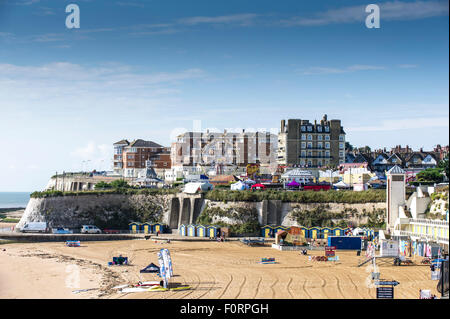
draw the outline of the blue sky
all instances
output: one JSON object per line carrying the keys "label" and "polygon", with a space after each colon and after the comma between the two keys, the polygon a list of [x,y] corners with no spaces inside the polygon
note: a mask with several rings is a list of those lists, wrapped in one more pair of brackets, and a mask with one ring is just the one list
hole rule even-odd
{"label": "blue sky", "polygon": [[[30,191],[43,188],[52,173],[86,168],[107,169],[111,167],[112,143],[124,138],[143,138],[169,146],[173,136],[185,130],[192,130],[193,121],[201,121],[201,128],[278,130],[280,120],[289,118],[320,119],[325,113],[330,118],[341,118],[349,142],[356,146],[391,147],[400,144],[428,150],[437,144],[448,144],[449,102],[448,81],[449,34],[448,1],[388,1],[378,2],[356,1],[198,1],[100,1],[0,0],[0,141],[2,145],[0,191]],[[381,29],[366,29],[364,7],[371,3],[379,4],[381,9]],[[65,8],[71,2],[80,7],[80,29],[67,29]]]}

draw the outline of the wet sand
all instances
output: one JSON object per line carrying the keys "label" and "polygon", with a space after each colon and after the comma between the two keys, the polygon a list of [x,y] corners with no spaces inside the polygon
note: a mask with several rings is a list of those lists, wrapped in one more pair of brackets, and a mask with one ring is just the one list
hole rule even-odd
{"label": "wet sand", "polygon": [[[249,247],[239,242],[186,242],[156,243],[152,240],[126,240],[128,241],[84,242],[81,247],[65,247],[63,243],[4,244],[0,246],[0,298],[182,298],[192,299],[203,298],[218,299],[222,298],[295,299],[327,299],[331,298],[346,299],[376,299],[376,289],[370,286],[369,278],[372,270],[369,265],[356,267],[362,257],[356,256],[356,251],[338,251],[339,262],[314,262],[294,251],[279,251],[269,247]],[[154,274],[140,274],[139,271],[151,262],[157,264],[157,252],[162,248],[168,248],[171,253],[175,276],[171,279],[171,283],[191,286],[192,290],[159,292],[145,292],[122,294],[111,288],[117,285],[135,283],[140,280],[159,280]],[[420,265],[420,257],[416,257],[414,266],[394,266],[390,264],[379,265],[379,270],[383,279],[400,281],[400,285],[395,288],[395,299],[418,299],[420,289],[430,289],[432,293],[438,295],[436,288],[437,281],[430,281],[430,266]],[[132,266],[107,266],[108,261],[120,254],[129,257]],[[259,264],[262,257],[276,257],[277,264]],[[75,294],[74,289],[97,289]],[[309,255],[324,255],[324,251],[311,251]],[[73,285],[77,272],[79,276],[79,285]]]}

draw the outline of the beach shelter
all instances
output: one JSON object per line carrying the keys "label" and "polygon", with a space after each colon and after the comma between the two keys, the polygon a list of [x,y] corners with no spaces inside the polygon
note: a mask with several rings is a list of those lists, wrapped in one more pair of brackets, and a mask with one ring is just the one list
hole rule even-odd
{"label": "beach shelter", "polygon": [[154,223],[153,226],[153,232],[156,233],[159,231],[160,233],[164,233],[165,225],[161,223]]}
{"label": "beach shelter", "polygon": [[186,225],[182,224],[181,226],[180,224],[179,230],[179,234],[182,236],[187,236],[187,229]]}
{"label": "beach shelter", "polygon": [[275,234],[279,231],[282,230],[284,231],[287,230],[287,227],[279,225],[280,226],[277,226],[273,227],[273,230]]}
{"label": "beach shelter", "polygon": [[187,183],[184,187],[183,193],[193,194],[208,191],[213,189],[214,187],[211,183],[207,182],[190,182],[192,183]]}
{"label": "beach shelter", "polygon": [[231,190],[244,190],[248,189],[248,188],[247,184],[243,183],[245,182],[239,181],[235,183],[230,185]]}
{"label": "beach shelter", "polygon": [[160,267],[154,264],[155,263],[151,263],[143,269],[140,270],[140,273],[159,273],[160,271]]}
{"label": "beach shelter", "polygon": [[319,237],[319,233],[321,230],[321,228],[319,227],[311,227],[309,230],[310,237],[309,235],[309,237],[313,239],[318,239]]}
{"label": "beach shelter", "polygon": [[197,237],[207,237],[207,227],[203,225],[198,225],[197,228]]}
{"label": "beach shelter", "polygon": [[349,188],[349,185],[348,185],[342,181],[339,182],[335,184],[333,184],[334,187],[344,189]]}
{"label": "beach shelter", "polygon": [[253,190],[257,189],[256,190],[262,189],[263,191],[266,187],[265,185],[261,184],[257,183],[259,184],[255,184],[251,186],[251,189]]}
{"label": "beach shelter", "polygon": [[262,236],[263,237],[270,238],[268,237],[273,237],[273,227],[269,225],[266,225],[261,228]]}
{"label": "beach shelter", "polygon": [[197,226],[195,225],[188,225],[187,228],[187,235],[191,237],[195,237],[196,236],[196,232]]}
{"label": "beach shelter", "polygon": [[217,226],[208,226],[207,228],[207,232],[208,236],[206,237],[215,238],[216,238],[218,234],[219,230]]}
{"label": "beach shelter", "polygon": [[139,233],[140,231],[141,223],[135,222],[133,222],[129,224],[129,229],[131,233]]}
{"label": "beach shelter", "polygon": [[141,224],[141,227],[144,233],[147,234],[152,232],[152,224],[148,222]]}

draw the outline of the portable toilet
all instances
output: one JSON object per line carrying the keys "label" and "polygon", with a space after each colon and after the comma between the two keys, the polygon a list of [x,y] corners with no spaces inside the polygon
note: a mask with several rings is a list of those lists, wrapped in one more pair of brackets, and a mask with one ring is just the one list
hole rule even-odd
{"label": "portable toilet", "polygon": [[197,228],[197,237],[207,237],[207,227],[203,225],[198,225]]}
{"label": "portable toilet", "polygon": [[164,224],[160,223],[156,223],[154,224],[153,225],[153,232],[156,233],[159,231],[159,233],[164,233]]}
{"label": "portable toilet", "polygon": [[152,224],[148,222],[144,223],[143,223],[141,227],[144,233],[147,234],[152,232]]}
{"label": "portable toilet", "polygon": [[195,237],[196,235],[196,225],[188,225],[187,228],[187,235],[191,237]]}
{"label": "portable toilet", "polygon": [[131,233],[139,233],[140,231],[140,229],[141,223],[133,222],[129,224],[129,229]]}
{"label": "portable toilet", "polygon": [[218,227],[214,226],[208,226],[207,229],[208,236],[206,237],[215,238],[216,238],[219,230]]}
{"label": "portable toilet", "polygon": [[179,230],[179,234],[182,236],[187,236],[187,229],[186,225],[182,224],[181,226],[180,224]]}
{"label": "portable toilet", "polygon": [[320,227],[311,227],[309,230],[310,234],[310,238],[313,239],[318,239],[319,237],[319,233],[321,229]]}
{"label": "portable toilet", "polygon": [[333,233],[332,229],[328,227],[323,227],[322,232],[323,230],[323,238],[326,239],[329,237],[327,236],[331,236]]}
{"label": "portable toilet", "polygon": [[266,225],[261,228],[262,233],[262,237],[263,237],[267,238],[275,236],[273,234],[273,227],[269,225]]}

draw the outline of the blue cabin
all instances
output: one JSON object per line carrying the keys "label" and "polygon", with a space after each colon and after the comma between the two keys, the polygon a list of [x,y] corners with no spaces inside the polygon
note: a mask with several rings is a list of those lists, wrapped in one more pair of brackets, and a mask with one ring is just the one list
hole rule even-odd
{"label": "blue cabin", "polygon": [[344,236],[345,232],[343,228],[339,227],[335,227],[334,229],[333,227],[333,232],[332,236]]}
{"label": "blue cabin", "polygon": [[182,224],[181,226],[180,224],[179,230],[179,234],[182,236],[187,236],[187,229],[186,225]]}
{"label": "blue cabin", "polygon": [[208,226],[207,228],[207,232],[208,236],[206,237],[215,238],[216,238],[218,234],[219,230],[219,228],[215,226]]}
{"label": "blue cabin", "polygon": [[165,225],[161,223],[154,223],[152,228],[154,233],[157,233],[159,230],[159,233],[164,233],[165,227]]}
{"label": "blue cabin", "polygon": [[330,236],[334,235],[333,234],[333,232],[332,228],[328,227],[323,227],[322,230],[322,237],[320,238],[326,239]]}
{"label": "blue cabin", "polygon": [[274,232],[273,227],[269,225],[266,225],[261,228],[262,236],[263,237],[267,238],[274,237]]}
{"label": "blue cabin", "polygon": [[317,239],[321,237],[320,236],[321,228],[319,227],[311,227],[309,230],[309,238],[313,239]]}
{"label": "blue cabin", "polygon": [[196,230],[197,226],[195,225],[188,225],[187,228],[187,235],[191,237],[195,237],[196,235]]}
{"label": "blue cabin", "polygon": [[140,231],[141,223],[135,222],[133,222],[129,224],[129,229],[131,233],[140,233]]}
{"label": "blue cabin", "polygon": [[148,234],[152,232],[152,224],[148,222],[144,223],[141,226],[142,231],[146,234]]}
{"label": "blue cabin", "polygon": [[207,237],[207,227],[203,225],[198,225],[197,228],[197,237]]}

